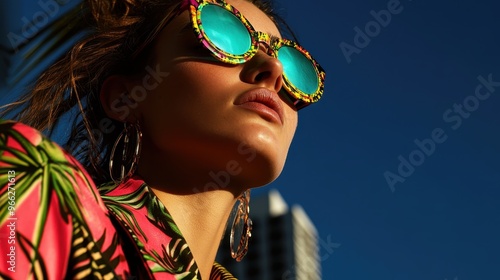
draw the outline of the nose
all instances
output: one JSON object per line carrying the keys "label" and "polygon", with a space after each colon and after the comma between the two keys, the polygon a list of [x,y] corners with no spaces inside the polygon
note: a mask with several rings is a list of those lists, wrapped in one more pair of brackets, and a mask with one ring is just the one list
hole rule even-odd
{"label": "nose", "polygon": [[241,79],[245,82],[258,85],[269,89],[278,92],[281,90],[283,83],[283,66],[281,62],[276,58],[268,54],[261,49],[250,60],[243,64],[243,69],[241,73]]}

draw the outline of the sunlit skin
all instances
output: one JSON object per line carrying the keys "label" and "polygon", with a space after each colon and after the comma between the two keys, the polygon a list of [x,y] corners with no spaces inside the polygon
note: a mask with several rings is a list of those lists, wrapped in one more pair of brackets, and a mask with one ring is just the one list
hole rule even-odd
{"label": "sunlit skin", "polygon": [[[282,119],[278,121],[263,113],[235,104],[239,97],[251,90],[266,89],[277,95],[282,86],[282,63],[261,50],[247,64],[229,65],[213,60],[208,52],[200,47],[191,28],[185,28],[189,21],[189,13],[185,11],[162,30],[152,50],[152,68],[159,67],[161,71],[171,73],[140,101],[127,117],[127,121],[140,123],[143,134],[143,143],[138,173],[151,187],[170,212],[187,241],[198,265],[203,279],[208,279],[226,222],[237,197],[246,189],[265,185],[275,180],[282,170],[298,121],[297,112],[280,98],[278,100],[282,109]],[[101,100],[109,116],[118,119],[119,115],[110,106],[124,92],[131,92],[134,87],[143,84],[140,77],[112,76],[104,83]],[[271,19],[251,3],[243,0],[228,0],[227,2],[236,7],[252,24],[256,30],[279,36],[279,31]]]}

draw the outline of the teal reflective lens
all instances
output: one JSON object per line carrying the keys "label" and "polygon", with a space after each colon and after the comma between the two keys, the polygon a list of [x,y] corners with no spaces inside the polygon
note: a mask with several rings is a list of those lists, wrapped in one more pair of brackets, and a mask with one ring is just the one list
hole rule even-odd
{"label": "teal reflective lens", "polygon": [[237,55],[242,55],[249,51],[251,44],[251,39],[250,34],[242,22],[232,13],[220,6],[214,5],[207,5],[203,7],[201,14],[201,22],[205,33],[208,38],[216,47],[225,52]]}
{"label": "teal reflective lens", "polygon": [[[229,4],[224,1],[190,0],[191,22],[196,35],[202,45],[208,49],[217,60],[230,64],[240,64],[248,61],[261,49],[267,49],[267,54],[279,60],[283,66],[283,87],[294,107],[298,110],[319,100],[323,94],[324,86],[325,72],[306,50],[291,40],[279,38],[264,32],[256,31],[244,16]],[[261,48],[262,44],[266,47]]]}
{"label": "teal reflective lens", "polygon": [[310,60],[295,48],[288,46],[282,46],[278,51],[278,59],[282,64],[285,78],[299,90],[306,94],[313,94],[317,92],[319,86],[318,81],[318,74],[316,71],[314,66]]}

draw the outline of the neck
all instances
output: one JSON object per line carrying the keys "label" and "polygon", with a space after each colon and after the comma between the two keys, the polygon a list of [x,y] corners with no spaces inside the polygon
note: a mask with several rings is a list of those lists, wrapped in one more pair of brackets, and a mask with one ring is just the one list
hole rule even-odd
{"label": "neck", "polygon": [[[216,254],[230,214],[237,198],[244,190],[241,186],[245,185],[242,178],[238,176],[230,176],[226,169],[216,168],[214,164],[201,164],[205,162],[212,162],[214,158],[198,159],[183,150],[179,155],[165,155],[153,145],[144,145],[139,166],[138,173],[152,189],[168,210],[188,244],[196,262],[203,280],[208,279],[215,260]],[[193,154],[201,154],[194,150]]]}
{"label": "neck", "polygon": [[202,279],[209,279],[210,273],[215,260],[216,254],[232,208],[236,200],[233,194],[227,191],[222,190],[198,193],[187,195],[172,194],[154,186],[150,186],[160,200],[166,207],[172,216],[187,242],[193,255],[199,269]]}

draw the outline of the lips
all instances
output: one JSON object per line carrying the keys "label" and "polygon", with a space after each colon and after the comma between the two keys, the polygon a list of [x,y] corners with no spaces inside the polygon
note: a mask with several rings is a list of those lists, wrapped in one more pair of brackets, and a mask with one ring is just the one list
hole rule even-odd
{"label": "lips", "polygon": [[275,122],[282,125],[283,123],[283,109],[278,96],[276,93],[265,88],[258,88],[246,92],[239,96],[234,103],[236,105],[256,112],[262,117],[268,121]]}

